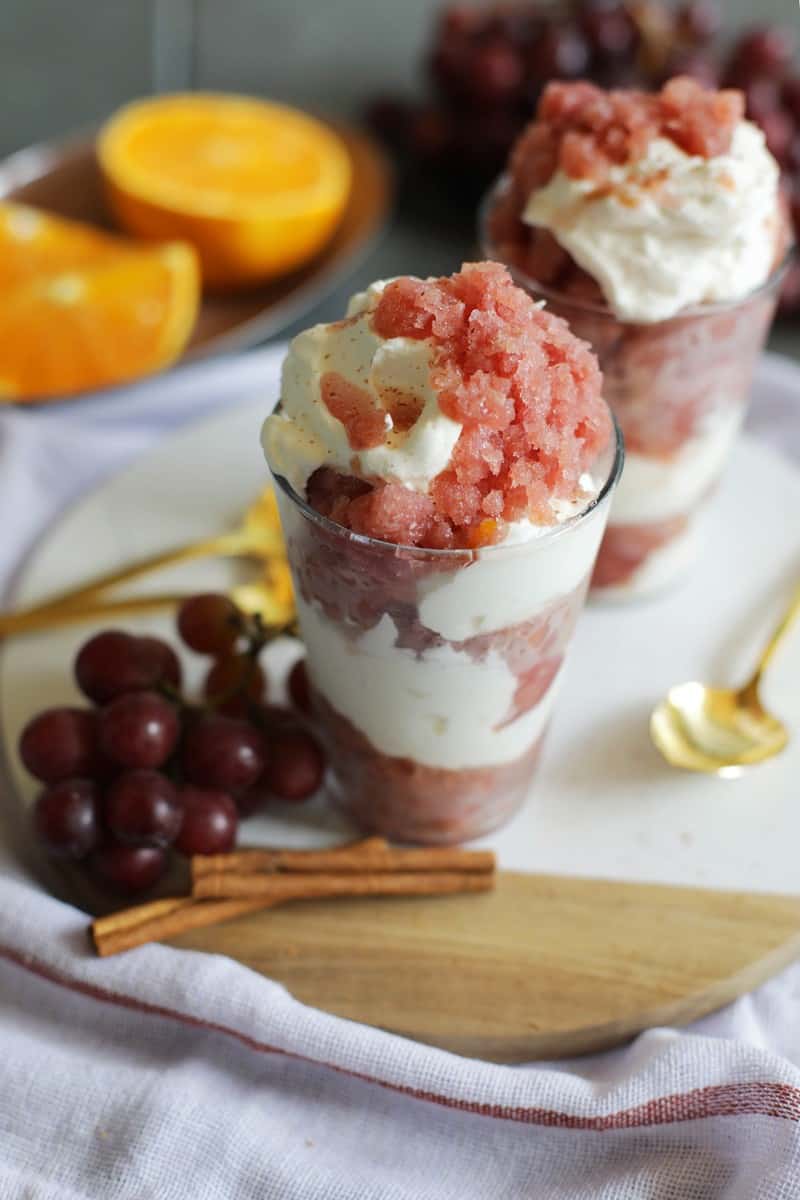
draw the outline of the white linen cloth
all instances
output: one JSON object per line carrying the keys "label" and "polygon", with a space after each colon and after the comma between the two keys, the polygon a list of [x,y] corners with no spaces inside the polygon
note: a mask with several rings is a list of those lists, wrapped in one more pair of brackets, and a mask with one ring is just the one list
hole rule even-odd
{"label": "white linen cloth", "polygon": [[[509,1196],[539,1200],[786,1200],[800,1196],[800,965],[689,1031],[651,1030],[626,1049],[569,1063],[505,1067],[467,1060],[305,1008],[279,986],[224,958],[152,946],[103,962],[88,952],[85,915],[47,895],[26,872],[7,779],[0,794],[0,1200],[267,1200],[495,1200]],[[180,424],[275,383],[282,347],[178,372],[167,378],[75,404],[0,413],[0,583],[7,586],[26,549],[68,501]],[[762,368],[750,427],[800,460],[797,369],[773,356]]]}

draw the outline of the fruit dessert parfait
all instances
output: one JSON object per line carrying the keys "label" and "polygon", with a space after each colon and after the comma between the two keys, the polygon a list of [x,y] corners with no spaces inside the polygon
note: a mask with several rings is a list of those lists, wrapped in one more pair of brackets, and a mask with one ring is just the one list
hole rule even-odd
{"label": "fruit dessert parfait", "polygon": [[277,488],[316,713],[330,753],[336,802],[361,826],[405,841],[455,842],[481,835],[506,820],[523,799],[550,716],[568,642],[585,594],[623,458],[594,354],[562,322],[529,297],[499,264],[479,262],[446,279],[403,278],[375,285],[352,299],[345,320],[311,328],[292,340],[283,368],[281,403],[264,425],[263,445]]}
{"label": "fruit dessert parfait", "polygon": [[517,281],[567,320],[575,333],[593,345],[605,377],[605,395],[620,422],[626,442],[626,473],[616,494],[592,585],[608,597],[626,598],[659,591],[688,569],[696,555],[700,521],[742,420],[756,362],[771,321],[788,246],[788,226],[779,192],[779,171],[758,128],[743,118],[744,100],[739,91],[707,91],[692,79],[674,78],[658,94],[602,90],[587,82],[549,84],[534,119],[512,150],[508,171],[490,195],[481,220],[486,255],[509,264]]}

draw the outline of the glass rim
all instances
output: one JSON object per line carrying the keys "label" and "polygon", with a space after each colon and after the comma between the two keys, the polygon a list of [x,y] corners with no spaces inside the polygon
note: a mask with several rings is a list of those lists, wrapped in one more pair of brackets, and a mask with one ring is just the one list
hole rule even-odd
{"label": "glass rim", "polygon": [[481,252],[491,260],[506,266],[515,282],[537,293],[545,300],[572,307],[576,310],[611,319],[622,325],[661,325],[691,317],[723,313],[772,290],[781,283],[797,252],[797,242],[791,240],[781,261],[774,267],[765,281],[753,290],[734,300],[696,304],[685,307],[673,315],[650,322],[639,321],[617,317],[611,306],[574,297],[567,293],[539,282],[520,268],[502,258],[488,233],[488,220],[490,211],[498,196],[502,194],[510,182],[510,176],[506,172],[500,174],[481,199],[478,210],[478,233]]}
{"label": "glass rim", "polygon": [[613,458],[606,478],[597,492],[582,509],[565,520],[549,526],[540,526],[541,531],[528,540],[509,544],[500,543],[475,549],[463,548],[431,548],[391,542],[355,532],[321,514],[297,493],[286,477],[275,471],[267,461],[274,482],[281,490],[311,522],[327,532],[350,540],[364,547],[372,547],[399,553],[404,557],[434,557],[443,561],[463,561],[466,557],[472,561],[489,556],[523,552],[532,545],[548,544],[582,522],[609,497],[621,476],[625,455],[624,440],[621,428],[607,401],[603,398],[612,426]]}

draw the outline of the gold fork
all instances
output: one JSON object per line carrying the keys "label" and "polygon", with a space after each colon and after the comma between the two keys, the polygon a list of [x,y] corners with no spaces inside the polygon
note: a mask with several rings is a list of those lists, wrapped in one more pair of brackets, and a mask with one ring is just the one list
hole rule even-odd
{"label": "gold fork", "polygon": [[279,567],[281,587],[277,596],[274,581],[270,576],[284,560],[285,552],[272,488],[267,488],[248,508],[239,524],[230,531],[150,556],[137,562],[95,578],[32,606],[0,615],[0,638],[16,634],[27,633],[85,620],[147,612],[179,604],[185,597],[185,593],[168,593],[122,598],[108,598],[107,593],[122,584],[142,577],[167,566],[209,557],[250,557],[259,561],[265,566],[265,578],[234,587],[229,594],[246,611],[260,611],[266,623],[285,624],[287,619],[286,582],[285,567]]}

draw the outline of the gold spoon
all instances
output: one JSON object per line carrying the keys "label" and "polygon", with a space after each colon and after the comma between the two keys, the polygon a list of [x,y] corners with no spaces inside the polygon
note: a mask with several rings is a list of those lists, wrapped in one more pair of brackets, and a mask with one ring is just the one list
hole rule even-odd
{"label": "gold spoon", "polygon": [[[58,623],[145,611],[181,601],[182,595],[144,596],[115,601],[104,599],[105,593],[123,583],[132,581],[164,567],[206,557],[252,557],[267,565],[285,555],[274,495],[271,488],[266,488],[249,507],[238,525],[227,532],[148,557],[128,566],[95,578],[30,607],[0,615],[0,637],[52,627]],[[259,584],[247,584],[250,603],[242,607],[254,612],[265,597],[251,593]]]}
{"label": "gold spoon", "polygon": [[[67,605],[32,610],[0,616],[0,638],[46,631],[60,626],[153,612],[166,608],[176,608],[192,593],[174,592],[106,600],[101,597],[89,600],[83,605]],[[285,594],[282,586],[276,587],[269,579],[265,578],[232,587],[226,592],[243,612],[259,614],[265,626],[272,629],[280,628],[296,637],[294,604]]]}
{"label": "gold spoon", "polygon": [[782,722],[764,709],[758,691],[762,675],[788,630],[800,613],[800,586],[798,586],[783,617],[767,643],[749,680],[738,690],[713,687],[699,682],[687,682],[673,687],[652,712],[649,731],[656,747],[671,765],[694,771],[734,776],[739,774],[743,767],[759,763],[781,752],[788,743],[789,734]]}

